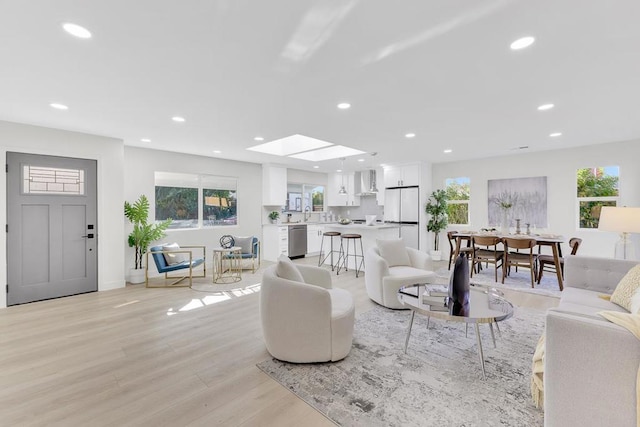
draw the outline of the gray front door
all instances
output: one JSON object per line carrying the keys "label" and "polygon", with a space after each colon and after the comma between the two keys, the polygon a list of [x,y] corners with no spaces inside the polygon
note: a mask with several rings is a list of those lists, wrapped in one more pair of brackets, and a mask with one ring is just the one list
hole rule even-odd
{"label": "gray front door", "polygon": [[89,160],[7,152],[7,282],[8,286],[7,305],[13,305],[88,292],[97,291],[97,266],[96,161]]}

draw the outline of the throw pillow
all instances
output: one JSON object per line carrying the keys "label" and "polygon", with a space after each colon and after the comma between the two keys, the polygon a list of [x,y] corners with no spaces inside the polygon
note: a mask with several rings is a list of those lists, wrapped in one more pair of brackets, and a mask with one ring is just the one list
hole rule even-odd
{"label": "throw pillow", "polygon": [[611,297],[610,301],[624,308],[629,311],[631,311],[631,301],[634,294],[639,287],[640,289],[640,264],[639,264],[628,271],[628,272],[621,280],[616,287]]}
{"label": "throw pillow", "polygon": [[253,236],[245,237],[240,237],[234,236],[233,238],[234,242],[234,246],[239,247],[241,248],[241,252],[244,254],[251,254],[252,252],[252,246]]}
{"label": "throw pillow", "polygon": [[278,262],[276,268],[276,275],[281,278],[285,279],[305,283],[301,273],[292,261],[285,255],[281,255],[278,259]]}
{"label": "throw pillow", "polygon": [[[164,257],[167,264],[170,265],[178,264],[189,260],[187,253],[164,253]],[[180,246],[176,243],[168,244],[163,245],[163,251],[175,251],[180,250]]]}
{"label": "throw pillow", "polygon": [[380,255],[387,263],[389,267],[398,266],[411,266],[409,255],[402,239],[396,239],[384,240],[376,239],[376,243],[380,253]]}
{"label": "throw pillow", "polygon": [[640,287],[639,287],[632,296],[630,306],[630,313],[633,314],[640,314]]}

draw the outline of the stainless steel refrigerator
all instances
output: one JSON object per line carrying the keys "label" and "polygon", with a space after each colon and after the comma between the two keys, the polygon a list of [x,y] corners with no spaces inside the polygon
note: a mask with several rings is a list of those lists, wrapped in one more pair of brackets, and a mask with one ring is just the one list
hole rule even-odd
{"label": "stainless steel refrigerator", "polygon": [[384,214],[385,222],[399,224],[399,237],[403,238],[406,246],[419,249],[419,186],[413,186],[411,187],[405,187],[387,188],[385,191],[385,201]]}

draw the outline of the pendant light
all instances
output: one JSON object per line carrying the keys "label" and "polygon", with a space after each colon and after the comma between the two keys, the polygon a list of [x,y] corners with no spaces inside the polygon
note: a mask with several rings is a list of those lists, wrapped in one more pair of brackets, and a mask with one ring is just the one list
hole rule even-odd
{"label": "pendant light", "polygon": [[371,153],[371,162],[370,183],[370,187],[369,192],[372,193],[378,193],[377,184],[377,175],[375,167],[374,158],[377,154],[378,153],[375,152]]}
{"label": "pendant light", "polygon": [[344,162],[345,158],[341,158],[341,186],[339,192],[338,190],[338,195],[346,196],[347,194],[347,192],[344,185]]}

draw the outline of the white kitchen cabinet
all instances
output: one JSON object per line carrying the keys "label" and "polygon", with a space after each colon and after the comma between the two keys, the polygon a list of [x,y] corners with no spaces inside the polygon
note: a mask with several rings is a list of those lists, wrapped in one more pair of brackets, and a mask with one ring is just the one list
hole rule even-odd
{"label": "white kitchen cabinet", "polygon": [[396,166],[385,168],[384,173],[384,187],[386,188],[390,187],[409,186],[418,186],[420,183],[420,164],[407,164],[409,165]]}
{"label": "white kitchen cabinet", "polygon": [[[333,173],[328,175],[328,185],[325,190],[325,194],[327,199],[327,206],[360,206],[360,197],[355,195],[356,193],[360,191],[356,186],[355,177],[355,173],[345,173],[343,179],[343,174],[339,173]],[[347,196],[338,194],[343,182],[347,192]]]}
{"label": "white kitchen cabinet", "polygon": [[315,254],[319,253],[322,241],[322,236],[324,232],[325,228],[323,225],[316,225],[309,224],[307,227],[307,254]]}
{"label": "white kitchen cabinet", "polygon": [[264,164],[262,167],[262,206],[283,206],[286,204],[287,196],[287,171],[286,167]]}
{"label": "white kitchen cabinet", "polygon": [[283,254],[288,256],[288,226],[264,225],[263,228],[263,241],[261,245],[262,252],[262,259],[270,261],[277,261],[278,257]]}

